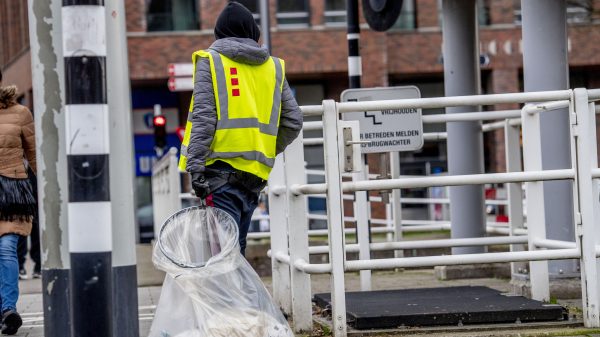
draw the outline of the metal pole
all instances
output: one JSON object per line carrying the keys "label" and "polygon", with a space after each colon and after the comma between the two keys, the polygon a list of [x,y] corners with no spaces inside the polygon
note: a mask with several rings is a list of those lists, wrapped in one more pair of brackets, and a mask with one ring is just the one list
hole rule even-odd
{"label": "metal pole", "polygon": [[[543,185],[537,181],[525,183],[526,191],[527,222],[528,246],[529,251],[539,250],[534,242],[547,239],[545,225],[546,221],[544,208],[545,206],[543,198]],[[527,113],[527,109],[524,106],[522,114],[523,165],[525,172],[532,171],[540,171],[542,167],[541,149],[542,147],[540,134],[539,121],[542,114],[538,113],[531,114]],[[531,297],[536,300],[547,301],[550,299],[550,292],[548,276],[548,261],[529,261],[529,276],[531,288]]]}
{"label": "metal pole", "polygon": [[276,156],[276,162],[269,176],[269,189],[268,189],[270,232],[272,256],[272,279],[273,299],[287,315],[292,313],[291,294],[291,285],[290,266],[277,260],[276,256],[278,253],[289,254],[287,204],[287,195],[285,192],[281,193],[277,193],[273,190],[280,186],[285,187],[289,185],[286,181],[284,168],[283,155]]}
{"label": "metal pole", "polygon": [[[307,198],[302,195],[295,195],[288,190],[287,200],[288,222],[289,252],[291,261],[302,260],[309,261],[309,246],[307,210]],[[298,333],[305,331],[312,331],[312,325],[311,284],[310,275],[302,272],[295,268],[291,268],[291,282],[292,310],[294,325],[294,331]],[[301,133],[296,140],[289,145],[288,150],[284,152],[285,165],[284,165],[286,185],[302,184],[306,184],[306,177],[303,150],[303,137]]]}
{"label": "metal pole", "polygon": [[[392,210],[393,225],[394,231],[394,241],[397,242],[403,241],[402,216],[402,212],[401,189],[395,189],[391,191],[392,197],[392,202],[391,206]],[[400,179],[400,169],[401,165],[400,160],[400,155],[399,151],[394,153],[390,153],[391,158],[390,163],[390,167],[391,179]],[[397,258],[404,257],[404,252],[400,250],[394,252],[394,256]]]}
{"label": "metal pole", "polygon": [[347,14],[347,29],[348,51],[348,66],[349,88],[360,88],[361,86],[362,67],[359,47],[360,31],[359,21],[358,0],[346,0]]}
{"label": "metal pole", "polygon": [[69,312],[69,272],[70,266],[68,240],[68,200],[65,196],[67,192],[67,167],[65,127],[65,116],[63,107],[64,97],[64,87],[61,28],[61,0],[52,0],[46,1],[28,0],[30,45],[32,62],[32,76],[36,137],[37,169],[40,235],[41,239],[43,305],[44,309],[44,335],[48,337],[69,337],[71,324]]}
{"label": "metal pole", "polygon": [[[504,129],[506,154],[505,155],[507,172],[518,172],[522,171],[521,158],[522,158],[521,147],[521,128],[518,126],[513,126],[506,120]],[[518,183],[507,184],[508,196],[508,211],[511,235],[516,235],[516,232],[524,228],[523,205],[523,193],[522,184]],[[511,280],[515,281],[520,275],[522,279],[528,264],[514,262],[511,265]],[[510,247],[510,251],[522,251],[526,249],[523,245],[515,244]]]}
{"label": "metal pole", "polygon": [[[522,1],[524,85],[525,91],[540,91],[569,88],[567,39],[566,8],[565,1],[526,0]],[[574,241],[572,182],[557,182],[544,182],[544,196],[546,220],[546,230],[548,239]],[[542,149],[542,169],[548,169],[571,168],[571,160],[569,134],[569,119],[568,108],[562,111],[549,114],[543,114],[540,118]],[[578,273],[576,261],[551,261],[549,268],[550,273],[554,275],[563,274],[571,274],[575,277]]]}
{"label": "metal pole", "polygon": [[270,25],[269,0],[260,0],[260,26],[263,42],[271,53],[272,49],[271,46]]}
{"label": "metal pole", "polygon": [[107,36],[107,71],[106,75],[108,84],[107,91],[110,125],[110,186],[112,206],[113,278],[113,337],[139,336],[136,258],[136,239],[134,205],[134,174],[131,103],[124,2],[120,0],[106,0]]}
{"label": "metal pole", "polygon": [[325,166],[327,189],[327,207],[328,229],[329,261],[331,265],[331,289],[333,337],[347,337],[347,329],[345,289],[345,246],[344,221],[343,217],[344,213],[342,183],[338,137],[338,113],[335,102],[331,100],[323,100],[324,111],[323,118],[324,130],[323,128],[324,142]]}
{"label": "metal pole", "polygon": [[71,262],[70,284],[71,292],[71,331],[73,336],[104,337],[112,335],[112,216],[109,172],[110,128],[107,95],[106,69],[107,49],[106,10],[103,0],[63,0],[62,15],[62,33],[64,41],[63,52],[65,71],[65,107],[68,171],[68,190],[69,246]]}
{"label": "metal pole", "polygon": [[[478,33],[476,0],[443,0],[443,52],[445,96],[476,95],[480,94],[479,45]],[[447,123],[448,142],[448,163],[450,175],[471,174],[479,174],[484,172],[483,155],[483,140],[480,121]],[[456,186],[450,188],[450,209],[452,226],[451,237],[456,238],[481,237],[485,235],[485,222],[483,185],[475,186]],[[452,254],[464,254],[485,252],[485,247],[458,247],[452,249]],[[479,111],[480,107],[476,106],[446,108],[446,114]]]}
{"label": "metal pole", "polygon": [[[348,66],[349,88],[361,88],[362,64],[362,60],[360,56],[359,42],[360,36],[360,26],[359,19],[358,0],[346,0],[347,16],[347,29],[348,51]],[[370,233],[370,212],[371,208],[368,196],[366,192],[356,192],[355,211],[357,219],[357,226],[359,230],[366,228]],[[366,291],[371,289],[371,270],[360,271],[361,286],[361,290]],[[362,171],[353,175],[353,180],[368,180],[369,169],[367,155],[363,155],[364,166]],[[360,254],[360,258],[370,258],[370,252],[362,250]],[[368,239],[370,240],[370,234]]]}
{"label": "metal pole", "polygon": [[576,140],[575,157],[577,161],[575,165],[578,171],[577,179],[578,205],[577,209],[581,215],[581,227],[577,239],[577,245],[581,252],[581,258],[582,302],[584,323],[586,327],[600,327],[600,281],[599,277],[600,262],[597,258],[596,248],[600,242],[598,238],[600,210],[597,197],[599,193],[598,183],[592,179],[592,170],[598,168],[596,128],[596,120],[594,104],[589,103],[587,90],[579,88],[574,91],[576,123],[573,127],[578,129],[579,133]]}

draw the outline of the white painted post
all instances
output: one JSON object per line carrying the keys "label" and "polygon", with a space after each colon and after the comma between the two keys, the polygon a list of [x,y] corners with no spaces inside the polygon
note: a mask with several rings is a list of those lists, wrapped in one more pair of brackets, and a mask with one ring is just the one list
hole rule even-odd
{"label": "white painted post", "polygon": [[[305,195],[296,195],[287,188],[289,242],[290,260],[292,263],[300,259],[309,262],[308,241],[308,232],[307,201]],[[290,271],[291,279],[292,313],[294,324],[294,332],[301,332],[312,331],[312,311],[310,275],[292,267]],[[284,167],[287,186],[306,184],[306,177],[304,157],[303,141],[302,132],[293,143],[289,145],[287,150],[284,154],[285,163]]]}
{"label": "white painted post", "polygon": [[288,254],[288,236],[287,207],[287,193],[277,191],[278,188],[283,187],[287,188],[284,166],[283,154],[280,154],[276,159],[274,167],[270,174],[268,186],[270,229],[272,270],[273,299],[287,315],[292,312],[291,299],[290,266],[284,263],[278,261],[275,257],[278,253]]}
{"label": "white painted post", "polygon": [[[354,216],[356,220],[357,238],[359,246],[359,259],[364,260],[370,260],[369,215],[370,204],[367,198],[367,191],[360,191],[355,193],[354,210]],[[361,291],[371,291],[371,270],[362,270],[359,272],[360,276]],[[364,181],[369,180],[368,165],[363,165],[361,171],[353,173],[352,178],[353,181]]]}
{"label": "white painted post", "polygon": [[[403,241],[402,222],[401,189],[393,189],[392,192],[391,204],[392,210],[392,215],[394,226],[394,242]],[[400,178],[400,157],[398,152],[390,152],[391,178],[396,179]],[[397,250],[393,254],[397,258],[405,257],[402,250]]]}
{"label": "white painted post", "polygon": [[386,242],[391,242],[395,241],[394,239],[395,235],[394,230],[393,209],[392,211],[393,200],[393,196],[391,194],[390,197],[390,202],[385,205],[385,221],[386,229],[390,230],[386,234]]}
{"label": "white painted post", "polygon": [[[520,133],[520,127],[511,125],[507,119],[504,126],[505,136],[505,148],[506,168],[507,172],[518,172],[522,171],[521,158]],[[510,235],[514,236],[516,231],[523,229],[524,225],[523,210],[523,192],[521,183],[512,183],[507,184],[508,198],[508,213],[510,225]],[[524,269],[526,269],[526,264],[522,262],[511,262],[511,279],[514,281],[517,274],[524,274]],[[509,246],[511,251],[524,251],[524,245],[520,244],[514,244]]]}
{"label": "white painted post", "polygon": [[597,274],[600,269],[600,263],[596,256],[596,247],[600,242],[598,235],[600,231],[600,207],[598,199],[599,193],[598,186],[592,179],[591,170],[598,168],[596,136],[595,108],[593,104],[589,104],[587,89],[574,89],[574,102],[576,116],[571,135],[575,137],[577,154],[575,166],[577,170],[577,191],[576,200],[578,199],[579,209],[575,208],[575,229],[577,245],[581,252],[580,266],[582,283],[582,302],[584,323],[586,327],[600,327],[600,281]]}
{"label": "white painted post", "polygon": [[331,291],[333,335],[336,337],[346,337],[347,333],[346,308],[345,295],[345,253],[344,249],[345,245],[343,211],[341,168],[339,162],[338,115],[336,103],[332,100],[325,100],[323,103],[324,112],[323,117],[324,155],[325,153],[325,175],[327,187],[327,206],[329,257],[332,269],[331,274]]}
{"label": "white painted post", "polygon": [[166,219],[174,213],[182,208],[180,195],[181,189],[180,173],[178,169],[178,164],[177,149],[171,148],[168,153],[153,165],[152,172],[153,209],[154,229],[154,233],[159,233],[161,226]]}
{"label": "white painted post", "polygon": [[[543,195],[543,182],[526,182],[527,212],[528,242],[528,250],[536,250],[534,240],[546,239],[544,200]],[[540,119],[540,113],[527,113],[527,104],[522,110],[522,116],[524,163],[524,167],[525,171],[542,171]],[[530,277],[531,297],[536,300],[545,301],[549,301],[550,297],[548,268],[548,261],[529,261],[530,271]]]}

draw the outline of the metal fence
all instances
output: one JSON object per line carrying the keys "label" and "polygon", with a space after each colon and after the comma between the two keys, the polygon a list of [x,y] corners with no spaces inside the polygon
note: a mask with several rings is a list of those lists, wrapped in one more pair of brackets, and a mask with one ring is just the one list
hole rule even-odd
{"label": "metal fence", "polygon": [[[513,262],[513,273],[517,271],[516,263],[528,263],[533,299],[549,301],[548,260],[573,258],[581,260],[582,292],[585,326],[599,327],[600,284],[598,278],[599,239],[594,233],[600,232],[598,200],[598,185],[592,180],[600,177],[597,161],[596,129],[594,100],[600,99],[600,90],[577,89],[560,91],[364,102],[338,103],[324,100],[323,105],[301,107],[307,116],[322,116],[322,121],[305,123],[305,130],[323,130],[323,137],[306,139],[301,136],[279,157],[269,180],[269,205],[270,233],[250,233],[249,238],[261,239],[270,236],[273,271],[273,297],[285,311],[292,314],[296,331],[311,330],[312,324],[310,274],[331,273],[334,336],[346,336],[346,325],[344,287],[344,271],[361,271],[361,289],[370,290],[370,270],[382,269],[503,262]],[[482,125],[482,132],[504,129],[507,172],[456,176],[400,177],[397,163],[392,162],[392,179],[361,180],[361,174],[345,174],[339,160],[342,145],[337,135],[340,125],[339,114],[355,111],[410,108],[440,108],[456,106],[505,104],[505,103],[525,104],[523,109],[423,116],[423,123],[444,123],[456,121],[488,121]],[[451,221],[416,220],[402,219],[402,203],[448,203],[448,199],[432,198],[421,199],[401,198],[399,189],[497,183],[507,184],[508,200],[487,200],[489,204],[507,205],[509,224],[488,222],[487,233],[506,235],[496,237],[409,241],[402,240],[402,232],[451,229]],[[573,180],[576,233],[576,243],[546,239],[542,184],[546,180]],[[539,131],[539,114],[566,107],[570,109],[572,169],[542,170]],[[192,197],[180,191],[176,152],[171,152],[153,167],[154,226],[181,207],[181,199]],[[510,252],[422,257],[402,257],[400,250],[499,244],[510,245]],[[392,190],[391,202],[386,209],[385,219],[370,219],[369,202],[380,202],[376,197],[368,201],[360,196],[360,191]],[[321,144],[325,150],[325,172],[305,170],[303,146]],[[326,198],[327,214],[309,214],[307,206],[307,197]],[[308,238],[313,235],[327,236],[328,246],[309,247]],[[371,259],[371,251],[394,250],[396,258]],[[329,254],[329,263],[309,264],[309,254]],[[308,230],[310,219],[327,221],[327,229]],[[308,174],[325,174],[325,183],[306,184]],[[446,133],[424,133],[425,141],[445,140]],[[386,242],[369,242],[369,233],[387,233]],[[353,200],[354,217],[345,216],[343,200]],[[357,244],[345,244],[348,233],[356,234]],[[348,261],[346,252],[358,252],[358,260]],[[352,181],[342,181],[342,176],[351,177]],[[382,226],[369,229],[369,223]],[[344,227],[346,223],[356,224],[351,228]],[[521,128],[523,150],[521,154]],[[525,183],[525,194],[521,183]]]}
{"label": "metal fence", "polygon": [[[288,147],[272,172],[269,184],[271,235],[271,253],[273,265],[273,296],[284,310],[292,313],[296,331],[311,330],[312,324],[310,274],[329,273],[331,277],[333,331],[335,336],[346,336],[345,272],[383,269],[528,261],[532,298],[548,302],[550,298],[547,260],[580,259],[584,321],[587,327],[600,327],[600,286],[598,275],[599,264],[597,258],[600,253],[598,183],[593,180],[600,177],[597,160],[595,109],[593,101],[600,98],[600,90],[577,89],[560,91],[381,101],[337,103],[328,99],[320,106],[303,107],[305,114],[322,116],[325,157],[325,184],[306,184],[301,137]],[[343,181],[340,160],[343,147],[338,132],[341,122],[337,116],[346,112],[410,108],[440,108],[458,106],[491,105],[506,103],[526,104],[519,110],[432,115],[423,117],[424,122],[479,121],[497,121],[483,125],[483,131],[504,128],[507,148],[507,172],[469,175],[398,178],[397,174],[392,179]],[[357,221],[358,245],[345,245],[344,193],[379,190],[398,190],[402,188],[424,188],[438,186],[478,185],[497,183],[508,184],[508,209],[510,224],[506,236],[478,238],[413,241],[401,241],[403,226],[400,213],[394,215],[394,242],[368,243],[368,230],[362,221]],[[573,182],[576,242],[548,240],[545,233],[544,202],[541,180],[568,180]],[[541,164],[541,150],[539,123],[540,114],[568,107],[570,115],[572,169],[543,170]],[[376,250],[398,250],[415,248],[452,247],[494,244],[511,245],[511,251],[505,252],[419,257],[400,257],[381,259],[370,259],[370,252]],[[327,204],[328,246],[308,248],[309,235],[306,196],[325,194]],[[329,263],[309,263],[309,253],[329,252]],[[346,257],[346,251],[359,251],[359,259],[350,261]],[[444,139],[446,134],[427,134],[425,139]],[[527,201],[523,210],[523,194],[520,183],[525,183]],[[520,147],[521,123],[522,127],[523,156]],[[521,157],[525,165],[521,169]],[[395,201],[397,211],[400,203]],[[525,224],[523,213],[527,214]]]}

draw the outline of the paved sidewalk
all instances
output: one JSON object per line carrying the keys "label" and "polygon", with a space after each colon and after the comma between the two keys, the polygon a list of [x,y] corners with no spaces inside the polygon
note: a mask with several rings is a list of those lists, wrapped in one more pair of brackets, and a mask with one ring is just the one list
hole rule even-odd
{"label": "paved sidewalk", "polygon": [[[429,270],[413,270],[401,272],[381,272],[373,273],[373,289],[391,289],[456,286],[463,285],[483,285],[506,292],[510,292],[510,285],[507,279],[477,279],[442,281],[437,280],[434,276],[433,271]],[[18,307],[23,316],[24,324],[16,336],[29,337],[43,337],[43,323],[41,285],[40,280],[26,280],[20,282],[21,291],[22,295],[19,300]],[[140,327],[140,336],[148,336],[154,312],[159,299],[161,287],[156,286],[138,288]],[[329,278],[325,275],[314,275],[312,279],[312,289],[313,293],[329,291]],[[357,273],[348,273],[347,278],[347,291],[356,291],[360,289],[359,277]],[[492,334],[488,331],[483,334],[460,332],[447,332],[441,335],[450,336],[510,336],[510,334],[504,335]],[[271,283],[271,278],[262,278],[266,286],[270,291]],[[574,300],[565,303],[576,307],[580,301]],[[546,333],[553,332],[553,329],[542,329],[539,333]],[[406,331],[397,335],[406,335],[411,332]],[[319,336],[319,333],[312,336]]]}
{"label": "paved sidewalk", "polygon": [[[441,281],[436,279],[432,269],[419,269],[400,272],[373,272],[372,289],[377,290],[478,285],[487,286],[508,293],[511,289],[509,280],[492,278]],[[151,246],[138,245],[138,289],[140,329],[140,336],[147,337],[151,325],[155,309],[159,299],[162,281],[165,275],[153,268],[151,261]],[[43,337],[43,311],[40,279],[19,281],[21,295],[18,304],[18,309],[22,315],[24,324],[16,336],[27,337]],[[482,332],[454,331],[450,328],[444,332],[419,332],[420,336],[514,336],[516,335],[499,327],[498,330]],[[525,334],[521,336],[539,336],[545,335],[560,336],[592,336],[589,334],[570,329],[557,329],[549,328],[534,330],[533,334]],[[313,275],[311,279],[312,283],[312,293],[330,292],[330,281],[328,275]],[[360,291],[359,273],[348,273],[346,277],[346,291]],[[567,305],[573,308],[581,307],[581,300],[571,300],[569,301],[559,301],[562,305]],[[414,331],[399,331],[392,334],[386,333],[385,336],[406,336],[413,335]],[[271,277],[263,277],[263,281],[268,290],[271,291]],[[310,337],[323,336],[323,332],[318,330]],[[383,336],[371,331],[368,336]],[[28,262],[26,269],[31,270],[31,266]]]}
{"label": "paved sidewalk", "polygon": [[[29,337],[44,337],[43,320],[43,315],[42,296],[40,292],[33,294],[25,294],[21,295],[17,305],[22,316],[24,324],[16,336]],[[149,332],[155,308],[159,298],[161,287],[145,287],[138,289],[139,303],[140,336],[147,336]]]}

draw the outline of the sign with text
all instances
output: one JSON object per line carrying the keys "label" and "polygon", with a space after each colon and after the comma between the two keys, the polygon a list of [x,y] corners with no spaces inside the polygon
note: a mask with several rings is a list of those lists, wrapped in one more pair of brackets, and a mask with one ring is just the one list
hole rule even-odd
{"label": "sign with text", "polygon": [[[377,153],[419,150],[423,145],[423,136],[422,113],[421,109],[409,108],[375,111],[364,111],[347,113],[343,114],[343,120],[358,120],[360,125],[360,140],[366,142],[361,145],[362,153]],[[420,93],[417,87],[411,86],[401,87],[370,88],[358,89],[346,89],[341,96],[342,102],[411,99],[420,98]]]}

